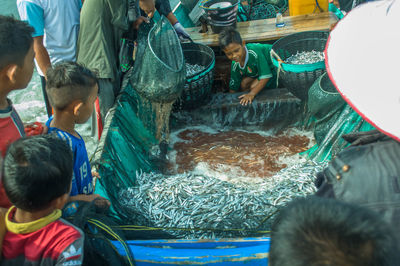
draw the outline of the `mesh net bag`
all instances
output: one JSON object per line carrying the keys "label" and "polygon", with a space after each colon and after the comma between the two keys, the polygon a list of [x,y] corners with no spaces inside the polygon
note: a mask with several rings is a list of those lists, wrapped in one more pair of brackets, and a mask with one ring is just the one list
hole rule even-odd
{"label": "mesh net bag", "polygon": [[288,6],[288,0],[254,0],[249,3],[245,5],[241,4],[239,5],[238,20],[239,21],[257,20],[271,18],[275,18],[277,13],[283,13],[287,10]]}
{"label": "mesh net bag", "polygon": [[178,98],[183,88],[185,81],[185,65],[182,50],[179,39],[174,29],[167,19],[163,16],[154,27],[149,30],[149,25],[142,22],[138,35],[138,50],[136,54],[136,59],[132,79],[131,79],[133,87],[145,98],[155,102],[164,102],[169,103]]}
{"label": "mesh net bag", "polygon": [[349,145],[341,136],[350,133],[362,131],[367,131],[375,129],[360,116],[345,102],[332,83],[325,72],[318,78],[310,88],[308,94],[308,112],[307,114],[310,118],[308,123],[313,126],[314,136],[317,144],[303,153],[311,159],[315,161],[326,161],[331,159],[335,155]]}

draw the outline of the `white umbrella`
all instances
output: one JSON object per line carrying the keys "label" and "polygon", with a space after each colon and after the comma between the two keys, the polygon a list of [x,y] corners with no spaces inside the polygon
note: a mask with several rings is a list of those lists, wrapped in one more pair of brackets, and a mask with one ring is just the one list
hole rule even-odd
{"label": "white umbrella", "polygon": [[383,0],[367,3],[356,7],[339,22],[330,34],[325,51],[326,65],[329,76],[344,99],[366,120],[382,132],[400,141],[400,0]]}

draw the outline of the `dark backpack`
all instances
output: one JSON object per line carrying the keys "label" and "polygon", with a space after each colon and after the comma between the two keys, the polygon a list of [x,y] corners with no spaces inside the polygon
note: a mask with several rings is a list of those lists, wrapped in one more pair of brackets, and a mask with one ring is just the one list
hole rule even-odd
{"label": "dark backpack", "polygon": [[[384,219],[395,227],[399,226],[400,220],[400,143],[376,131],[366,132],[353,134],[343,137],[353,144],[341,152],[335,157],[323,171],[317,174],[317,179],[316,183],[318,190],[316,196],[335,198],[350,203],[362,205],[381,214]],[[399,239],[400,239],[400,231],[397,230]]]}

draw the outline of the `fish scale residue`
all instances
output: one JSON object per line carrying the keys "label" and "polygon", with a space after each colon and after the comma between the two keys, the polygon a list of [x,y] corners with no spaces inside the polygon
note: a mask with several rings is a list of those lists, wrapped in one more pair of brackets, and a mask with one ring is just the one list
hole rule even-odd
{"label": "fish scale residue", "polygon": [[214,171],[230,171],[234,170],[241,175],[248,177],[269,177],[287,166],[286,164],[281,162],[281,158],[294,155],[307,149],[310,141],[306,136],[296,135],[290,136],[286,135],[272,136],[264,136],[256,133],[241,131],[205,132],[198,129],[187,129],[177,134],[177,139],[173,146],[176,153],[175,158],[177,173],[190,172],[200,165],[202,167]]}

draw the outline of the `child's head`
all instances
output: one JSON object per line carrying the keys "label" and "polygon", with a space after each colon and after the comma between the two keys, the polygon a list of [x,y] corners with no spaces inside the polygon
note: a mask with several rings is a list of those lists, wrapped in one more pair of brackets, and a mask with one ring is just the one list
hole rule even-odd
{"label": "child's head", "polygon": [[48,69],[47,74],[47,79],[46,88],[49,98],[50,103],[56,112],[67,111],[74,115],[76,124],[83,123],[88,120],[93,111],[94,101],[96,100],[98,93],[98,80],[94,73],[88,69],[74,62],[62,62]]}
{"label": "child's head", "polygon": [[71,187],[73,164],[73,159],[71,150],[66,142],[50,134],[19,139],[9,147],[3,161],[3,182],[6,193],[12,204],[23,211],[34,212],[44,210],[50,207],[57,208],[62,208],[68,198]]}
{"label": "child's head", "polygon": [[241,62],[245,60],[246,54],[245,47],[245,43],[242,39],[238,31],[237,31],[233,28],[230,27],[222,31],[219,35],[219,43],[221,48],[224,52],[228,58],[228,59],[237,62]]}
{"label": "child's head", "polygon": [[282,210],[273,223],[271,235],[271,244],[269,256],[269,264],[273,266],[310,265],[334,265],[357,266],[368,265],[373,266],[398,265],[398,259],[397,240],[391,227],[376,213],[361,206],[348,204],[340,201],[313,196],[295,200]]}
{"label": "child's head", "polygon": [[25,88],[31,79],[34,67],[34,60],[33,41],[32,34],[34,30],[26,23],[7,16],[0,16],[0,82],[6,82],[9,87],[8,90],[12,90]]}

